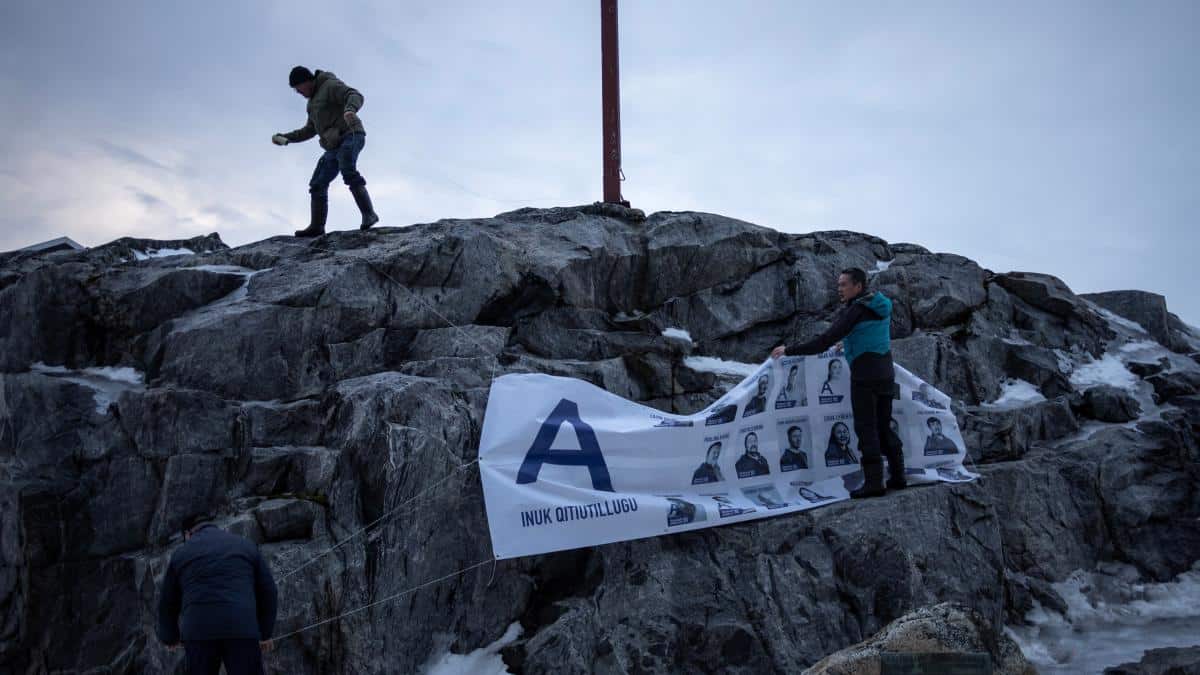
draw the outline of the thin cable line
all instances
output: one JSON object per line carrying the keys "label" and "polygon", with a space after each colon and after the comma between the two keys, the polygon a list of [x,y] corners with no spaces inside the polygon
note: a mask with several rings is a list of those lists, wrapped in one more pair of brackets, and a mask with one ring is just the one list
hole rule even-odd
{"label": "thin cable line", "polygon": [[283,581],[316,562],[386,519],[402,511],[405,507],[446,482],[460,472],[478,463],[478,458],[470,462],[454,467],[452,472],[420,491],[411,497],[344,538],[340,541],[310,559],[302,564],[279,577],[279,581]]}
{"label": "thin cable line", "polygon": [[370,608],[408,595],[417,591],[492,563],[496,561],[495,555],[486,559],[467,567],[426,582],[392,595],[372,602],[344,613],[330,617],[272,639],[273,640],[282,640],[309,630],[366,610]]}

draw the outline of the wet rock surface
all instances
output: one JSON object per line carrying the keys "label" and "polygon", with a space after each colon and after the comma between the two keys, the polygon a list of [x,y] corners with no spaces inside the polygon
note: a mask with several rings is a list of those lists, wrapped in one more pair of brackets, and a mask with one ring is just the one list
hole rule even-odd
{"label": "wet rock surface", "polygon": [[805,671],[803,675],[877,675],[880,671],[882,654],[954,654],[985,655],[990,667],[988,671],[1001,675],[1035,675],[1037,671],[1023,656],[1018,646],[1006,635],[996,633],[983,616],[966,606],[944,603],[913,611],[895,620],[869,639],[831,655]]}
{"label": "wet rock surface", "polygon": [[[495,641],[516,621],[525,630],[501,652],[513,673],[796,672],[879,632],[892,622],[950,601],[969,608],[944,615],[1001,659],[999,627],[1056,600],[1049,583],[1108,559],[1135,565],[1147,578],[1164,579],[1189,568],[1200,555],[1196,382],[1200,366],[1182,356],[1143,376],[1164,407],[1123,427],[1098,421],[1131,413],[1123,394],[1099,390],[1083,410],[1071,367],[1102,355],[1118,334],[1110,321],[1052,276],[994,273],[964,258],[845,231],[791,235],[708,213],[657,213],[641,219],[626,210],[588,207],[521,210],[491,218],[332,234],[308,242],[280,237],[229,250],[214,237],[190,242],[125,241],[87,251],[0,259],[0,364],[0,672],[183,672],[182,659],[159,646],[152,632],[157,586],[181,522],[194,513],[214,511],[221,525],[257,541],[281,583],[281,634],[369,604],[480,562],[477,569],[282,641],[267,662],[271,673],[413,672],[443,651],[468,652]],[[829,325],[837,270],[854,265],[873,272],[872,283],[896,299],[895,360],[950,395],[982,480],[971,484],[914,488],[879,499],[744,524],[492,564],[475,457],[490,378],[512,371],[574,376],[664,410],[691,413],[717,398],[731,379],[686,366],[688,354],[755,363],[779,342],[811,337]],[[1012,377],[1032,383],[1047,400],[1006,410],[984,408]],[[195,253],[141,259],[132,253],[184,249]],[[667,327],[688,330],[692,343],[662,336]]]}
{"label": "wet rock surface", "polygon": [[1185,648],[1170,648],[1156,649],[1147,651],[1141,661],[1134,663],[1129,663],[1105,669],[1104,675],[1200,675],[1200,646]]}
{"label": "wet rock surface", "polygon": [[1116,423],[1128,422],[1137,418],[1141,413],[1141,406],[1130,393],[1118,387],[1111,385],[1098,385],[1087,389],[1083,394],[1080,409],[1083,414],[1093,419],[1105,422]]}

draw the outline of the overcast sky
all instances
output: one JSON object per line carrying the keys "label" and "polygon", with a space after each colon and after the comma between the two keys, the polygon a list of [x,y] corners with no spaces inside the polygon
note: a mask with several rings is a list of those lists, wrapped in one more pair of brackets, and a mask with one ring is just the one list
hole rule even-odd
{"label": "overcast sky", "polygon": [[[645,211],[701,209],[791,232],[850,229],[967,256],[996,271],[1021,270],[1056,273],[1078,292],[1138,288],[1164,293],[1172,310],[1200,325],[1195,260],[1200,239],[1200,2],[947,2],[833,3],[622,0],[620,16],[625,196]],[[231,246],[290,231],[307,224],[307,181],[320,150],[314,142],[278,149],[269,136],[304,123],[304,101],[285,84],[292,65],[331,70],[364,93],[367,146],[359,161],[385,226],[490,215],[515,208],[589,203],[601,197],[599,0],[432,2],[85,2],[4,0],[0,16],[0,251],[65,234],[90,246],[125,235],[173,239],[216,231]],[[340,180],[331,191],[331,228],[353,228],[359,217]]]}

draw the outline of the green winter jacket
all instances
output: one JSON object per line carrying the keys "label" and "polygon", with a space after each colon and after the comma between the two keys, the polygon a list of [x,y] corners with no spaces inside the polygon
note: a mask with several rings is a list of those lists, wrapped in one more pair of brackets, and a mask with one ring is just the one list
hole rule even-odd
{"label": "green winter jacket", "polygon": [[282,135],[290,142],[302,142],[318,136],[321,147],[327,150],[337,149],[345,135],[355,132],[366,133],[360,121],[350,126],[343,117],[345,112],[357,112],[362,106],[365,100],[360,92],[344,83],[331,72],[318,70],[315,73],[315,90],[307,105],[308,120],[305,126]]}

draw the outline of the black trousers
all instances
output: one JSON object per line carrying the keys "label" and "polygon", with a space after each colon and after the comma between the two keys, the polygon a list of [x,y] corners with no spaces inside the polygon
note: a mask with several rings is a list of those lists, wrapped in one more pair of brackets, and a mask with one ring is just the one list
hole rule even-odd
{"label": "black trousers", "polygon": [[261,652],[258,639],[227,639],[223,640],[208,640],[184,641],[189,675],[218,675],[223,663],[226,675],[264,675]]}
{"label": "black trousers", "polygon": [[853,380],[851,384],[851,403],[861,460],[865,473],[869,465],[882,465],[882,455],[887,455],[891,476],[903,476],[903,453],[901,439],[890,430],[895,383],[893,379],[880,380]]}

